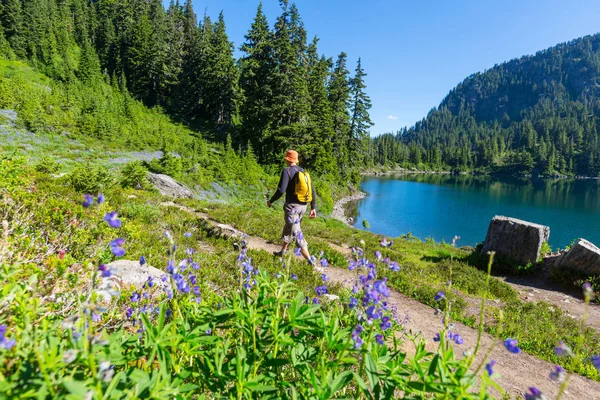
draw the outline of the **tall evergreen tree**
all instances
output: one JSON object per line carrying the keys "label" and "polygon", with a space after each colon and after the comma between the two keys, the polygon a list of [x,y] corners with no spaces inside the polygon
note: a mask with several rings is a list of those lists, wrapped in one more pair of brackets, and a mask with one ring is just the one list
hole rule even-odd
{"label": "tall evergreen tree", "polygon": [[27,52],[25,34],[24,18],[21,0],[2,0],[2,6],[1,23],[4,29],[5,35],[13,51],[17,57],[23,58],[27,57]]}
{"label": "tall evergreen tree", "polygon": [[368,161],[368,156],[367,151],[369,144],[369,128],[374,125],[369,116],[369,110],[371,107],[371,101],[365,90],[366,86],[364,80],[366,74],[362,68],[361,61],[359,57],[354,78],[350,82],[351,110],[350,138],[349,140],[351,155],[352,158],[362,159],[364,163]]}
{"label": "tall evergreen tree", "polygon": [[334,144],[334,155],[338,163],[338,168],[343,174],[347,174],[350,163],[349,145],[350,127],[350,116],[348,112],[350,104],[349,72],[347,68],[347,55],[343,51],[338,57],[330,77],[328,91],[328,98],[331,105],[334,134],[333,140]]}
{"label": "tall evergreen tree", "polygon": [[245,41],[240,49],[244,54],[240,61],[241,69],[240,84],[244,98],[240,110],[242,126],[242,132],[246,140],[252,144],[260,160],[264,162],[269,154],[269,138],[272,121],[271,116],[273,105],[273,93],[271,83],[274,66],[274,61],[272,50],[271,34],[267,20],[260,3],[250,30],[245,36]]}

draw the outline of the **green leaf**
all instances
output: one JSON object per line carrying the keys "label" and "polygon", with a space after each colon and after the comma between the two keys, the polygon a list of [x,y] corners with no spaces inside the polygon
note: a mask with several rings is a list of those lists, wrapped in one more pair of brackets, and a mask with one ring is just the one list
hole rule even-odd
{"label": "green leaf", "polygon": [[63,382],[64,387],[72,394],[79,397],[84,398],[89,389],[88,388],[84,383],[80,381],[76,381],[69,378],[65,378]]}
{"label": "green leaf", "polygon": [[353,372],[351,371],[344,371],[335,378],[331,385],[331,391],[333,395],[338,391],[344,387],[351,381],[353,376]]}

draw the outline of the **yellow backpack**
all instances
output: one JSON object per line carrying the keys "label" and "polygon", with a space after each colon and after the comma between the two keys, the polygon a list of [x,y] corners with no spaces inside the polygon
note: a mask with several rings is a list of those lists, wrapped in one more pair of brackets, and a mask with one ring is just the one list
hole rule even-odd
{"label": "yellow backpack", "polygon": [[313,197],[312,188],[312,184],[310,176],[307,172],[302,169],[298,171],[298,172],[294,178],[295,182],[295,189],[294,193],[299,202],[309,203],[312,202]]}

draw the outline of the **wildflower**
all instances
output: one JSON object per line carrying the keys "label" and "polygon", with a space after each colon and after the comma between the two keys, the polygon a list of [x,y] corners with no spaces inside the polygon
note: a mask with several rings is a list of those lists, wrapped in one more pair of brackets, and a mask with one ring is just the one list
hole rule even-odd
{"label": "wildflower", "polygon": [[559,383],[564,381],[566,377],[566,371],[561,366],[557,365],[556,364],[553,371],[551,371],[550,375],[550,379],[554,381]]}
{"label": "wildflower", "polygon": [[458,334],[455,334],[453,340],[454,340],[456,344],[461,345],[465,342],[464,341],[462,337]]}
{"label": "wildflower", "polygon": [[5,325],[0,325],[0,348],[5,348],[3,349],[10,350],[16,344],[16,340],[14,339],[8,339],[5,335],[7,330],[7,326]]}
{"label": "wildflower", "polygon": [[509,338],[505,340],[504,344],[507,350],[512,353],[517,354],[519,354],[521,350],[518,346],[518,341],[515,339]]}
{"label": "wildflower", "polygon": [[296,256],[299,256],[297,257],[301,256],[301,248],[297,247],[298,248],[295,248],[294,252]]}
{"label": "wildflower", "polygon": [[181,279],[177,281],[177,289],[183,293],[188,293],[190,292],[190,288],[188,284],[184,279]]}
{"label": "wildflower", "polygon": [[390,269],[395,272],[398,272],[400,269],[400,267],[398,263],[394,261],[390,261],[388,265],[389,269]]}
{"label": "wildflower", "polygon": [[168,273],[171,275],[174,275],[177,271],[177,270],[172,260],[169,260],[167,264],[166,271]]}
{"label": "wildflower", "polygon": [[111,251],[115,256],[120,257],[124,256],[126,252],[125,251],[122,247],[122,245],[126,242],[121,238],[117,238],[110,242],[110,247]]}
{"label": "wildflower", "polygon": [[101,316],[100,315],[96,313],[92,313],[92,321],[95,323],[99,322],[101,320]]}
{"label": "wildflower", "polygon": [[320,263],[322,267],[328,267],[329,265],[329,263],[327,259],[324,258],[320,260]]}
{"label": "wildflower", "polygon": [[376,252],[375,250],[375,255],[378,261],[381,261],[383,258],[382,254],[378,249]]}
{"label": "wildflower", "polygon": [[386,278],[382,279],[384,280],[379,280],[375,282],[373,287],[377,292],[386,297],[389,297],[391,291],[387,288],[386,283]]}
{"label": "wildflower", "polygon": [[380,328],[384,331],[392,327],[391,323],[390,318],[387,316],[383,316],[381,319]]}
{"label": "wildflower", "polygon": [[316,305],[316,304],[320,304],[320,302],[318,298],[313,298],[312,303]]}
{"label": "wildflower", "polygon": [[555,347],[554,351],[557,356],[571,356],[573,355],[572,351],[569,346],[564,343],[565,342],[560,341],[557,347]]}
{"label": "wildflower", "polygon": [[62,357],[64,363],[68,365],[69,364],[75,360],[77,356],[78,351],[74,349],[70,349],[65,352]]}
{"label": "wildflower", "polygon": [[187,232],[183,234],[185,235],[184,236],[187,238],[191,238],[192,234],[191,232]]}
{"label": "wildflower", "polygon": [[154,285],[154,281],[152,276],[148,276],[148,278],[146,284],[149,288],[153,287]]}
{"label": "wildflower", "polygon": [[280,273],[276,273],[275,276],[278,280],[279,279],[281,278],[281,274]]}
{"label": "wildflower", "polygon": [[383,335],[379,334],[377,334],[375,338],[377,343],[380,345],[384,345],[384,340]]}
{"label": "wildflower", "polygon": [[144,256],[142,256],[144,255],[140,256],[140,260],[139,261],[142,266],[146,264],[146,260]]}
{"label": "wildflower", "polygon": [[190,284],[195,285],[197,284],[197,279],[195,275],[190,275],[188,279],[189,279]]}
{"label": "wildflower", "polygon": [[371,306],[367,308],[366,313],[367,317],[369,321],[381,318],[381,313],[375,306]]}
{"label": "wildflower", "polygon": [[94,202],[94,200],[92,196],[88,194],[87,194],[83,197],[85,198],[83,202],[82,201],[82,206],[85,208],[87,208],[91,206]]}
{"label": "wildflower", "polygon": [[434,298],[435,301],[439,301],[443,299],[444,297],[445,299],[445,293],[443,291],[439,291],[439,293],[438,291]]}
{"label": "wildflower", "polygon": [[296,274],[291,274],[291,276],[290,276],[292,280],[298,280],[298,278]]}
{"label": "wildflower", "polygon": [[317,286],[315,289],[317,295],[320,296],[324,294],[328,293],[327,287],[324,285],[320,286]]}
{"label": "wildflower", "polygon": [[104,216],[104,220],[108,223],[110,227],[115,228],[120,228],[122,224],[120,220],[117,218],[118,214],[117,212],[109,212]]}
{"label": "wildflower", "polygon": [[193,262],[192,264],[192,268],[195,270],[199,270],[200,269],[200,265],[196,262]]}
{"label": "wildflower", "polygon": [[583,288],[584,296],[585,300],[588,301],[592,300],[595,296],[595,294],[591,285],[589,282],[587,282],[583,284]]}
{"label": "wildflower", "polygon": [[325,274],[323,274],[321,275],[323,282],[325,282],[329,281],[329,279],[327,275]]}
{"label": "wildflower", "polygon": [[351,309],[357,306],[358,304],[358,300],[355,298],[350,298],[349,308]]}
{"label": "wildflower", "polygon": [[530,393],[525,393],[525,400],[546,400],[546,398],[539,389],[538,389],[534,387],[530,387],[529,389]]}
{"label": "wildflower", "polygon": [[195,285],[193,289],[194,293],[194,294],[199,295],[200,295],[200,290],[199,286],[196,285],[196,287]]}
{"label": "wildflower", "polygon": [[353,261],[350,261],[349,263],[348,270],[352,271],[356,269],[357,267],[357,263]]}
{"label": "wildflower", "polygon": [[172,239],[172,235],[169,231],[165,231],[164,234],[165,237],[170,241],[172,241],[173,237]]}
{"label": "wildflower", "polygon": [[136,292],[134,292],[131,297],[130,299],[132,303],[133,301],[134,303],[139,301],[140,297],[138,293]]}
{"label": "wildflower", "polygon": [[489,360],[491,361],[487,364],[486,364],[485,368],[488,374],[488,376],[492,376],[494,374],[493,367],[495,366],[496,362],[495,360]]}
{"label": "wildflower", "polygon": [[391,247],[393,243],[393,241],[388,241],[388,240],[385,236],[380,242],[382,247]]}
{"label": "wildflower", "polygon": [[207,335],[211,335],[212,333],[212,329],[210,328],[206,330],[205,333]]}
{"label": "wildflower", "polygon": [[112,379],[114,375],[114,370],[113,368],[108,361],[101,361],[99,369],[98,378],[107,383],[111,382]]}
{"label": "wildflower", "polygon": [[101,264],[98,269],[101,273],[101,276],[105,278],[107,278],[111,276],[112,274],[112,272],[106,265],[102,264]]}
{"label": "wildflower", "polygon": [[127,318],[131,318],[134,312],[133,308],[129,307],[126,311],[126,314]]}
{"label": "wildflower", "polygon": [[97,204],[99,205],[105,202],[105,198],[103,194],[102,193],[100,194],[99,195],[97,199]]}
{"label": "wildflower", "polygon": [[440,342],[441,338],[441,336],[439,332],[435,334],[434,339],[433,337],[434,342]]}
{"label": "wildflower", "polygon": [[591,361],[594,367],[600,372],[600,355],[596,355],[591,357]]}

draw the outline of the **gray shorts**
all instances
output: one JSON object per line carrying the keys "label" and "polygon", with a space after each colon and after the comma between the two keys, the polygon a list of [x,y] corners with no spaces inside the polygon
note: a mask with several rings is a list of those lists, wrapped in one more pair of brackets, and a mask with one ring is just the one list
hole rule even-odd
{"label": "gray shorts", "polygon": [[306,248],[308,245],[301,230],[300,223],[304,214],[307,209],[307,204],[286,203],[284,206],[284,217],[285,223],[282,235],[282,240],[286,243],[290,243],[295,238],[296,246],[302,248]]}

